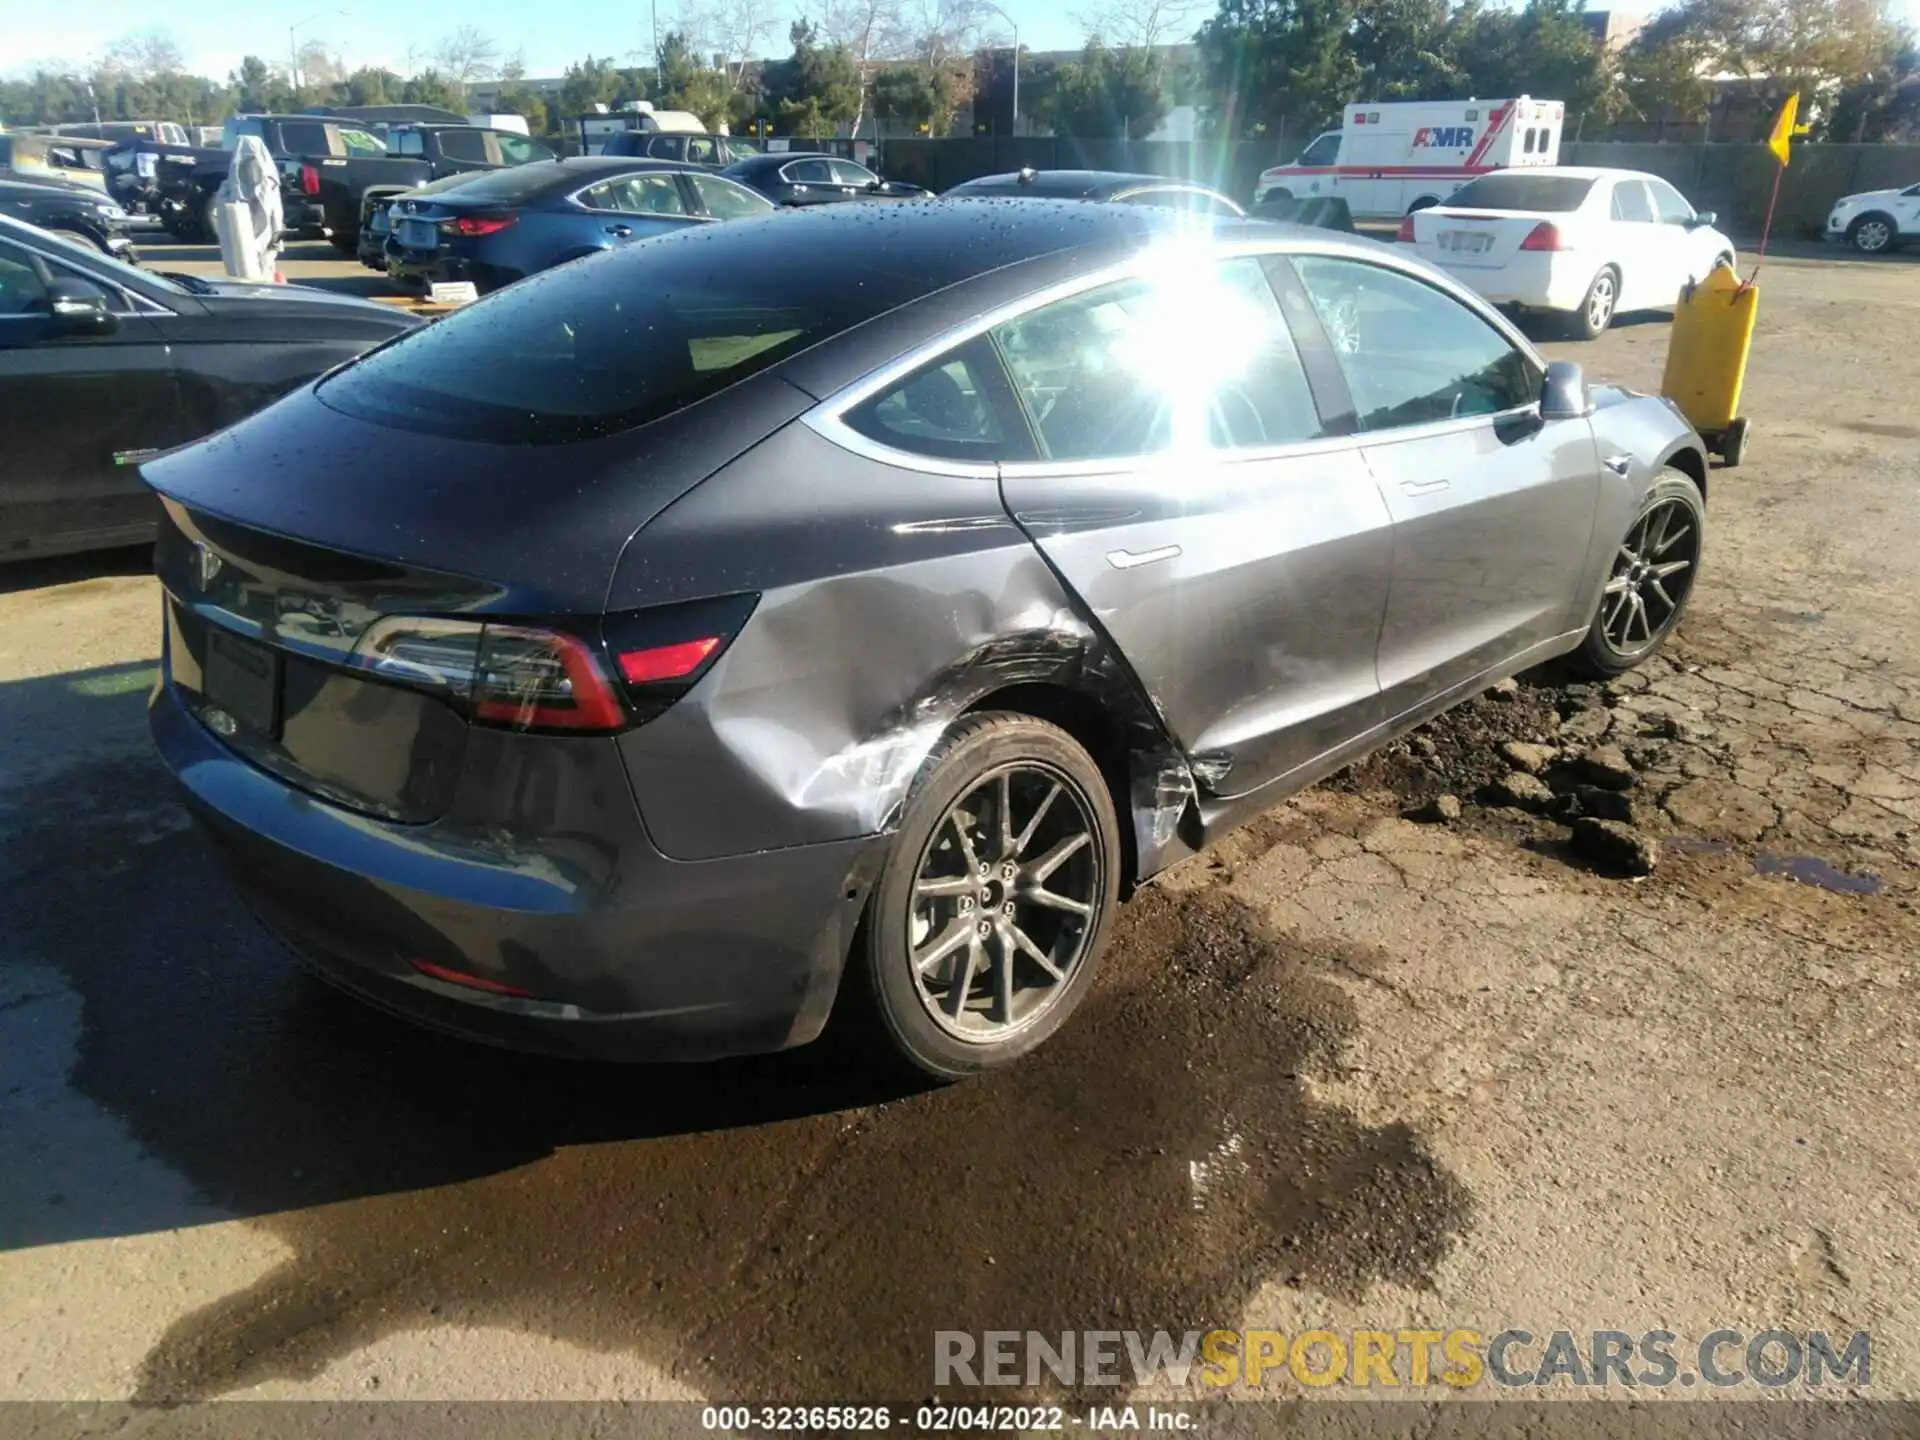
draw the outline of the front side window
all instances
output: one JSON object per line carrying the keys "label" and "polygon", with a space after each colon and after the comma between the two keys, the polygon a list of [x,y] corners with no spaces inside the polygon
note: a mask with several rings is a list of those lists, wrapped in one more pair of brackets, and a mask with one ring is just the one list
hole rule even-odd
{"label": "front side window", "polygon": [[1694,220],[1696,211],[1673,186],[1662,180],[1653,180],[1645,183],[1651,195],[1656,216],[1661,223],[1676,225],[1684,225]]}
{"label": "front side window", "polygon": [[1004,324],[995,332],[1017,391],[1050,461],[1111,460],[1188,449],[1255,449],[1316,439],[1325,433],[1293,340],[1258,261],[1248,258],[1216,263],[1196,256],[1197,262],[1172,262],[1153,276],[1121,281],[1059,301]]}
{"label": "front side window", "polygon": [[1329,133],[1319,137],[1304,150],[1296,163],[1304,167],[1318,167],[1329,166],[1335,163],[1338,152],[1340,136],[1336,133]]}
{"label": "front side window", "polygon": [[825,159],[810,159],[793,162],[781,171],[782,178],[790,183],[801,184],[824,184],[832,182],[832,173]]}
{"label": "front side window", "polygon": [[647,154],[654,158],[677,160],[683,159],[685,143],[683,136],[656,136],[648,146]]}
{"label": "front side window", "polygon": [[687,139],[686,160],[690,163],[705,165],[715,165],[719,164],[716,146],[713,140],[701,136]]}
{"label": "front side window", "polygon": [[1617,182],[1614,186],[1612,201],[1612,217],[1616,222],[1637,223],[1650,223],[1655,219],[1653,207],[1643,184],[1637,180]]}
{"label": "front side window", "polygon": [[41,314],[47,310],[46,290],[29,252],[0,240],[0,316],[15,316]]}
{"label": "front side window", "polygon": [[836,159],[829,162],[831,172],[836,183],[864,188],[879,183],[879,177],[861,165],[847,160]]}
{"label": "front side window", "polygon": [[404,130],[396,133],[393,138],[394,152],[401,156],[424,156],[424,141],[420,131]]}
{"label": "front side window", "polygon": [[1535,401],[1540,381],[1533,363],[1492,326],[1461,302],[1410,275],[1361,261],[1302,256],[1293,263],[1352,394],[1360,429],[1370,432],[1504,412]]}
{"label": "front side window", "polygon": [[714,219],[725,220],[740,219],[774,212],[778,208],[763,196],[740,185],[717,176],[694,174],[687,177],[707,214]]}
{"label": "front side window", "polygon": [[1000,417],[1004,386],[998,382],[998,365],[990,342],[981,337],[923,367],[892,388],[846,414],[847,425],[887,446],[917,454],[987,463],[1008,458],[1029,458],[1024,438],[1010,453],[1007,428]]}

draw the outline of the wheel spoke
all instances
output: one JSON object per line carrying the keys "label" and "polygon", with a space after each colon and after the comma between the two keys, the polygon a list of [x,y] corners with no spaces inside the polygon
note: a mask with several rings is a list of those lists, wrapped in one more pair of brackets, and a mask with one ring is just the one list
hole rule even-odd
{"label": "wheel spoke", "polygon": [[1092,907],[1088,904],[1037,886],[1023,892],[1020,898],[1035,904],[1085,917],[1091,915]]}
{"label": "wheel spoke", "polygon": [[1009,927],[1015,942],[1020,950],[1027,955],[1056,981],[1064,981],[1066,977],[1064,972],[1016,923]]}
{"label": "wheel spoke", "polygon": [[1005,929],[1001,928],[996,932],[995,989],[999,1016],[1002,1025],[1010,1025],[1013,1021],[1013,975],[1015,952],[1015,944]]}
{"label": "wheel spoke", "polygon": [[968,943],[973,936],[974,927],[971,922],[955,918],[941,934],[913,953],[913,959],[917,974],[924,975],[936,965],[963,945]]}
{"label": "wheel spoke", "polygon": [[1607,595],[1617,595],[1627,590],[1631,584],[1630,577],[1624,574],[1620,574],[1612,577],[1607,583],[1603,593]]}
{"label": "wheel spoke", "polygon": [[966,826],[961,823],[961,812],[957,806],[949,815],[948,821],[958,838],[964,862],[970,875],[977,873],[979,862]]}
{"label": "wheel spoke", "polygon": [[1676,603],[1660,583],[1658,579],[1650,579],[1647,584],[1651,590],[1662,602],[1666,606],[1669,617],[1677,608]]}
{"label": "wheel spoke", "polygon": [[1629,567],[1637,563],[1640,558],[1639,554],[1627,544],[1623,544],[1618,548],[1616,556],[1616,568],[1622,561]]}
{"label": "wheel spoke", "polygon": [[1032,882],[1037,886],[1041,884],[1068,859],[1091,842],[1091,836],[1082,830],[1058,842],[1034,863],[1029,872]]}
{"label": "wheel spoke", "polygon": [[974,876],[960,876],[934,879],[919,879],[914,886],[916,895],[926,897],[954,897],[971,893],[980,884]]}
{"label": "wheel spoke", "polygon": [[1632,595],[1632,613],[1629,618],[1626,629],[1627,638],[1631,639],[1633,618],[1637,617],[1640,621],[1645,639],[1651,639],[1651,626],[1644,600],[1635,591]]}
{"label": "wheel spoke", "polygon": [[1674,544],[1688,535],[1691,531],[1691,526],[1682,526],[1681,528],[1664,537],[1663,541],[1652,553],[1656,555],[1662,554]]}
{"label": "wheel spoke", "polygon": [[1662,542],[1671,516],[1671,509],[1663,505],[1650,512],[1647,518],[1647,530],[1646,541],[1641,548],[1643,554],[1659,554],[1663,548]]}
{"label": "wheel spoke", "polygon": [[1615,626],[1622,614],[1629,610],[1631,591],[1623,590],[1616,598],[1603,623],[1603,632],[1611,639],[1615,639],[1618,644],[1625,645],[1624,630],[1616,639]]}
{"label": "wheel spoke", "polygon": [[947,1014],[957,1020],[965,1008],[973,979],[983,947],[970,929],[967,933],[966,962],[956,979],[948,999]]}
{"label": "wheel spoke", "polygon": [[1016,859],[1023,853],[1035,834],[1054,801],[1062,792],[1062,786],[1056,782],[1051,787],[1026,825],[1016,838],[1012,849],[1007,858]]}
{"label": "wheel spoke", "polygon": [[1012,771],[1003,771],[998,779],[997,798],[998,817],[997,830],[999,857],[1003,861],[1013,857],[1012,799],[1011,790]]}

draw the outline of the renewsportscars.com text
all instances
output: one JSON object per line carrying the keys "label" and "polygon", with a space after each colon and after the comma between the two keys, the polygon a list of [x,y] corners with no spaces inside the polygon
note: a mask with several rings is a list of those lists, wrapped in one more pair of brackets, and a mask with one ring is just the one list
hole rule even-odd
{"label": "renewsportscars.com text", "polygon": [[1535,1333],[1517,1326],[1487,1336],[1474,1329],[1315,1330],[1101,1331],[940,1331],[935,1334],[934,1383],[938,1386],[1191,1386],[1203,1388],[1297,1386],[1309,1389],[1340,1385],[1376,1390],[1421,1387],[1531,1389],[1783,1388],[1866,1387],[1871,1384],[1871,1336],[1862,1330],[1837,1338],[1824,1332],[1715,1330],[1692,1342],[1668,1330]]}

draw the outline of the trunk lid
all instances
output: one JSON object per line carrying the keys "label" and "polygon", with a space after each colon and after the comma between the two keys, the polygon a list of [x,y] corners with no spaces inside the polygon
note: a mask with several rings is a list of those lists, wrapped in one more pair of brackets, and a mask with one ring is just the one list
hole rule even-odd
{"label": "trunk lid", "polygon": [[166,594],[167,680],[216,735],[253,762],[314,795],[381,818],[423,824],[444,814],[459,778],[469,725],[458,705],[431,691],[370,676],[347,658],[377,620],[397,616],[598,623],[615,565],[629,537],[680,495],[813,402],[793,386],[757,376],[686,410],[622,434],[565,445],[504,446],[416,433],[345,415],[321,403],[310,387],[211,439],[148,463],[142,473],[164,502],[156,568]]}
{"label": "trunk lid", "polygon": [[[1435,207],[1414,213],[1413,218],[1415,244],[1420,257],[1449,268],[1472,269],[1497,269],[1505,266],[1514,258],[1527,238],[1541,223],[1554,221],[1556,217],[1516,211],[1462,210]],[[1564,226],[1571,216],[1558,216],[1558,222]]]}

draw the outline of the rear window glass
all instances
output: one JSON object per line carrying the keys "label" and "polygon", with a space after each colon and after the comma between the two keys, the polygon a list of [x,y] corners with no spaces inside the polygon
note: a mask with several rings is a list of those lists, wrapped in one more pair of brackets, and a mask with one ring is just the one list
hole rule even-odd
{"label": "rear window glass", "polygon": [[1482,177],[1470,182],[1454,193],[1446,203],[1449,208],[1471,208],[1541,212],[1570,212],[1580,208],[1595,183],[1592,178],[1501,173]]}
{"label": "rear window glass", "polygon": [[326,404],[359,418],[423,432],[507,444],[560,444],[619,432],[685,407],[799,351],[925,293],[926,278],[877,268],[862,271],[860,283],[823,287],[810,277],[818,262],[773,245],[756,246],[749,266],[737,249],[705,243],[754,221],[673,235],[537,275],[376,351],[322,384],[318,393]]}
{"label": "rear window glass", "polygon": [[[566,180],[567,173],[558,167],[558,161],[550,165],[537,163],[500,169],[466,177],[459,186],[465,198],[511,203],[523,201]],[[578,181],[583,187],[594,178],[591,170],[578,173]]]}

